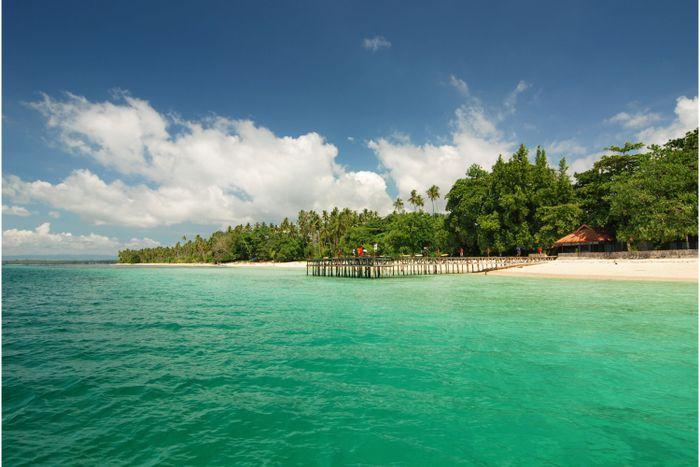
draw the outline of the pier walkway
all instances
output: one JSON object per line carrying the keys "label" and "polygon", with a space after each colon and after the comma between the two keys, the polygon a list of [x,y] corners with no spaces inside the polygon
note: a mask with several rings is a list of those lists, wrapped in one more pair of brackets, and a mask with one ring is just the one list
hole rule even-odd
{"label": "pier walkway", "polygon": [[528,265],[555,260],[557,256],[522,256],[520,257],[348,257],[315,259],[307,261],[306,270],[307,275],[318,276],[365,278],[374,278],[421,275],[478,273]]}

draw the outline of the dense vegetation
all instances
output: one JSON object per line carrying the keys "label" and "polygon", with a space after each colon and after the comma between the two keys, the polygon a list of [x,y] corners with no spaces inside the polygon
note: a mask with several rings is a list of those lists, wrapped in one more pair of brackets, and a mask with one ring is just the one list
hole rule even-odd
{"label": "dense vegetation", "polygon": [[626,143],[624,147],[612,147],[590,170],[574,175],[575,182],[568,175],[566,161],[562,158],[556,170],[548,165],[545,151],[538,146],[533,163],[524,145],[506,161],[500,156],[490,172],[477,165],[469,167],[464,178],[457,180],[445,197],[447,214],[435,213],[435,201],[441,197],[438,187],[433,185],[425,194],[432,206],[432,215],[423,211],[424,197],[414,189],[407,201],[411,209],[408,213],[402,198],[395,201],[394,212],[384,217],[373,211],[358,212],[336,208],[329,212],[300,211],[295,222],[285,219],[279,225],[263,223],[240,225],[216,232],[207,239],[198,236],[178,242],[175,246],[120,251],[119,261],[128,263],[149,262],[226,262],[238,260],[285,261],[315,257],[352,254],[354,248],[362,246],[370,252],[375,243],[383,255],[457,253],[461,247],[465,254],[501,254],[513,252],[518,246],[528,252],[540,247],[547,249],[558,238],[572,231],[582,223],[606,228],[631,248],[642,242],[654,246],[698,235],[698,131],[694,130],[683,138],[670,141],[663,146],[652,146],[642,153],[643,145]]}

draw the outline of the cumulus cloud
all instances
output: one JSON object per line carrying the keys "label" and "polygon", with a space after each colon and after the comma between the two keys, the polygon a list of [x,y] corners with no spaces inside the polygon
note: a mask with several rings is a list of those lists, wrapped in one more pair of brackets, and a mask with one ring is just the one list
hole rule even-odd
{"label": "cumulus cloud", "polygon": [[569,162],[569,174],[580,173],[586,171],[592,168],[595,162],[599,160],[602,157],[603,153],[595,153],[580,157],[574,160]]}
{"label": "cumulus cloud", "polygon": [[362,47],[373,52],[378,51],[382,49],[388,49],[393,45],[387,39],[382,36],[376,36],[371,38],[364,38],[362,42]]}
{"label": "cumulus cloud", "polygon": [[439,186],[443,195],[447,192],[456,179],[463,177],[468,167],[475,163],[488,168],[494,163],[499,154],[508,154],[514,150],[515,144],[503,137],[502,133],[480,105],[475,103],[460,107],[455,112],[451,142],[443,145],[426,144],[420,145],[413,144],[407,137],[400,138],[390,137],[371,141],[367,144],[375,153],[395,183],[400,197],[406,197],[414,188],[423,193],[433,184]]}
{"label": "cumulus cloud", "polygon": [[459,92],[463,96],[469,96],[469,88],[466,82],[459,78],[454,75],[449,75],[449,84]]}
{"label": "cumulus cloud", "polygon": [[25,217],[32,214],[25,208],[20,206],[10,206],[2,204],[2,213],[6,215],[12,215],[16,216]]}
{"label": "cumulus cloud", "polygon": [[570,138],[562,140],[554,141],[545,144],[544,147],[550,154],[557,156],[562,156],[567,157],[584,155],[588,150],[574,138]]}
{"label": "cumulus cloud", "polygon": [[34,230],[9,229],[2,232],[3,255],[18,255],[29,254],[33,255],[74,254],[114,255],[121,248],[139,248],[156,246],[160,245],[157,241],[147,238],[140,239],[134,238],[124,244],[113,238],[95,234],[81,235],[74,235],[68,232],[52,233],[48,222],[40,225]]}
{"label": "cumulus cloud", "polygon": [[639,111],[630,113],[628,112],[621,112],[607,119],[606,122],[609,123],[618,124],[627,129],[637,129],[645,127],[662,119],[659,114],[651,112],[647,109]]}
{"label": "cumulus cloud", "polygon": [[638,139],[648,145],[655,144],[663,144],[669,140],[682,137],[686,132],[697,128],[698,124],[698,97],[696,96],[692,99],[685,96],[682,96],[676,99],[675,118],[668,126],[660,126],[647,128],[637,133]]}
{"label": "cumulus cloud", "polygon": [[[453,129],[449,143],[440,145],[428,143],[421,145],[413,144],[409,137],[401,134],[370,141],[368,145],[376,154],[382,166],[394,182],[401,197],[405,197],[414,189],[424,193],[433,183],[440,188],[441,193],[446,194],[456,179],[463,177],[468,167],[473,164],[478,164],[485,168],[490,168],[500,155],[506,156],[514,151],[516,146],[515,142],[504,136],[498,125],[511,114],[515,113],[518,96],[531,86],[527,83],[520,80],[514,89],[508,95],[501,106],[489,112],[477,98],[471,98],[470,103],[460,106],[455,112],[452,124]],[[464,83],[463,91],[468,92],[466,83],[451,75],[449,83],[458,88]],[[438,203],[441,208],[445,203]]]}
{"label": "cumulus cloud", "polygon": [[[18,202],[41,201],[53,207],[76,213],[92,223],[148,227],[188,222],[210,225],[221,225],[259,220],[278,220],[286,216],[293,216],[301,209],[327,209],[336,205],[356,209],[368,207],[387,213],[392,207],[384,179],[377,173],[348,171],[336,162],[338,149],[314,132],[296,136],[279,136],[249,120],[232,120],[221,117],[213,117],[200,121],[190,121],[167,116],[154,110],[148,102],[122,94],[118,102],[91,102],[83,97],[68,94],[64,100],[56,100],[48,96],[31,105],[45,116],[48,126],[67,149],[87,156],[123,177],[109,182],[89,170],[78,169],[57,184],[41,180],[27,181],[11,175],[4,178],[3,195]],[[129,183],[130,179],[139,179],[142,183]]]}

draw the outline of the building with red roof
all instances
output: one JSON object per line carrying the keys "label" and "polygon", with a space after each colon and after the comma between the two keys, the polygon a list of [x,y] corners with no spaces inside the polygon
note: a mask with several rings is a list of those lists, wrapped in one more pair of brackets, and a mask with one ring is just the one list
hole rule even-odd
{"label": "building with red roof", "polygon": [[615,246],[615,240],[614,236],[604,229],[589,226],[584,224],[579,227],[576,231],[561,238],[554,243],[553,248],[561,253],[578,252],[598,252],[613,251]]}

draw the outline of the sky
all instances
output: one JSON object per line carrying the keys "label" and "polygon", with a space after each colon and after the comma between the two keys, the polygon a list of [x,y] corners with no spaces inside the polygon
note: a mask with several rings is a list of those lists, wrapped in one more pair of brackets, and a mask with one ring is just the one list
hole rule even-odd
{"label": "sky", "polygon": [[292,219],[300,209],[367,208],[389,213],[393,200],[438,184],[443,196],[474,162],[488,169],[501,153],[507,157],[521,144],[544,147],[553,166],[565,156],[573,173],[590,168],[607,146],[636,141],[658,145],[697,126],[698,64],[697,1],[438,1],[430,2],[374,1],[357,2],[125,1],[120,2],[7,0],[2,3],[2,130],[3,256],[114,255],[118,249],[163,245],[239,223]]}

